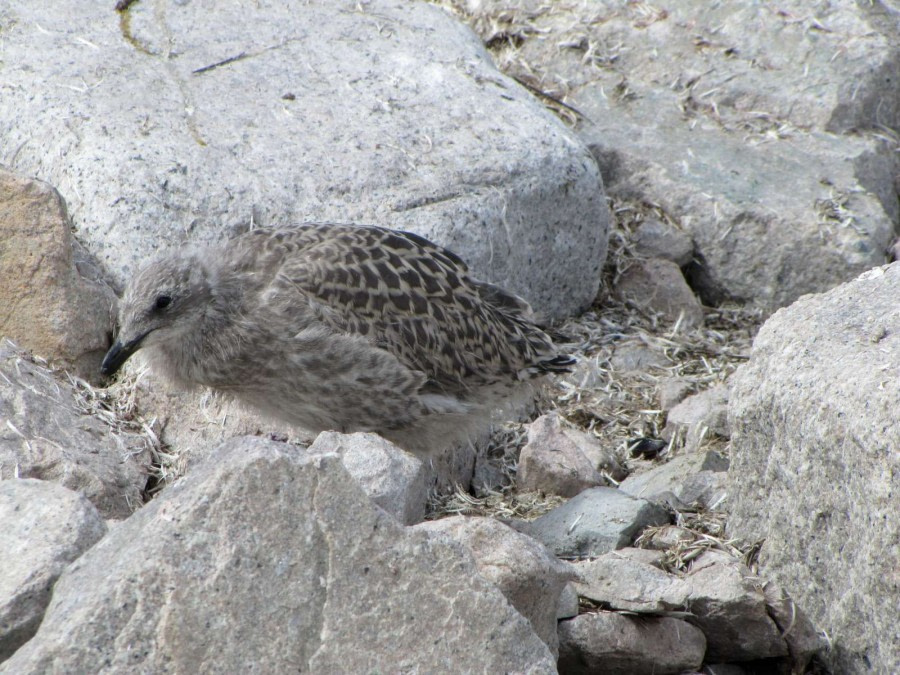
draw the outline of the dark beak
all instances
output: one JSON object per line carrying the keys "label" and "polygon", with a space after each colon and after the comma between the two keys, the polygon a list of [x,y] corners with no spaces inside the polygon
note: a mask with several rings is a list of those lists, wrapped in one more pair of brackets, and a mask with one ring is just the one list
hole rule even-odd
{"label": "dark beak", "polygon": [[125,344],[118,340],[115,342],[106,354],[101,364],[100,371],[104,376],[111,376],[115,374],[134,352],[138,350],[143,339],[147,336],[146,332],[135,339]]}

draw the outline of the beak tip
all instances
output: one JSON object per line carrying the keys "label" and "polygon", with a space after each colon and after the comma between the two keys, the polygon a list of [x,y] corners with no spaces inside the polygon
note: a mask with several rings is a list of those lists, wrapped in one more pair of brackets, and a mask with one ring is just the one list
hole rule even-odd
{"label": "beak tip", "polygon": [[120,341],[116,341],[110,348],[104,357],[100,367],[100,373],[104,376],[109,377],[113,375],[120,369],[131,353]]}

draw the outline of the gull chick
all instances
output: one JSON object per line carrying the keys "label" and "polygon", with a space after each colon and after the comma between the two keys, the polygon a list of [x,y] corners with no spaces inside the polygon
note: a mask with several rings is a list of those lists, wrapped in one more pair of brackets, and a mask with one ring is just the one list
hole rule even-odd
{"label": "gull chick", "polygon": [[557,353],[549,335],[532,322],[530,307],[524,300],[494,285],[473,279],[459,256],[415,234],[375,227],[308,223],[293,227],[255,229],[218,247],[174,252],[144,267],[128,284],[121,304],[118,339],[103,359],[101,373],[112,376],[138,349],[145,353],[151,369],[181,387],[205,386],[231,396],[269,416],[314,431],[375,431],[411,450],[422,450],[436,440],[426,432],[432,422],[444,420],[444,429],[467,426],[466,420],[498,408],[532,378],[551,372],[566,372],[573,359]]}

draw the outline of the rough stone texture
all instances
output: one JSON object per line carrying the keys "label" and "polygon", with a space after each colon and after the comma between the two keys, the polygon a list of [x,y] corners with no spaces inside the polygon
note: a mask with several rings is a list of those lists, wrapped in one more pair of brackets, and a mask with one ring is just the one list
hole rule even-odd
{"label": "rough stone texture", "polygon": [[595,160],[580,141],[526,90],[496,70],[476,36],[447,13],[424,2],[323,0],[305,3],[302,12],[286,5],[230,0],[215,3],[171,2],[161,8],[140,1],[119,14],[108,4],[58,2],[50,14],[27,0],[12,0],[0,18],[4,83],[0,106],[0,162],[53,183],[68,200],[79,235],[119,281],[156,250],[190,241],[215,241],[249,226],[316,220],[369,223],[413,230],[458,252],[479,276],[522,294],[543,314],[557,318],[588,306],[596,295],[606,248],[608,213]]}
{"label": "rough stone texture", "polygon": [[615,292],[620,299],[629,301],[644,310],[660,315],[663,319],[673,322],[679,321],[684,328],[693,328],[703,324],[703,311],[701,305],[688,285],[678,265],[668,260],[655,258],[635,261],[618,277],[615,286]]}
{"label": "rough stone texture", "polygon": [[86,400],[83,391],[38,363],[9,343],[0,342],[0,479],[15,477],[40,479],[58,483],[87,497],[105,518],[126,518],[143,503],[142,492],[147,482],[147,473],[151,460],[150,445],[145,437],[122,428],[110,426]]}
{"label": "rough stone texture", "polygon": [[560,595],[556,616],[556,620],[572,618],[579,614],[579,599],[573,583],[570,582],[565,585]]}
{"label": "rough stone texture", "polygon": [[528,431],[528,442],[521,450],[517,475],[517,487],[521,492],[535,491],[567,497],[573,497],[588,488],[606,484],[604,479],[578,445],[563,431],[559,416],[554,413],[541,416],[530,425]]}
{"label": "rough stone texture", "polygon": [[424,523],[417,529],[446,534],[471,551],[480,575],[497,586],[516,610],[529,621],[536,634],[547,644],[554,656],[558,654],[557,613],[563,589],[575,576],[571,566],[560,561],[540,543],[491,518],[457,516]]}
{"label": "rough stone texture", "polygon": [[669,411],[687,397],[691,392],[692,388],[692,384],[687,380],[679,378],[671,378],[660,381],[659,388],[659,407],[664,411]]}
{"label": "rough stone texture", "polygon": [[308,449],[310,453],[323,453],[334,452],[340,455],[347,470],[357,481],[372,501],[396,518],[401,524],[410,525],[421,522],[424,518],[428,492],[425,468],[422,461],[376,434],[368,433],[343,434],[335,432],[322,432]]}
{"label": "rough stone texture", "polygon": [[[819,3],[791,0],[776,5],[752,2],[683,2],[660,6],[607,0],[560,5],[536,0],[483,0],[469,5],[483,36],[515,35],[517,40],[497,39],[497,59],[513,73],[563,98],[585,115],[578,131],[595,152],[611,197],[655,205],[692,237],[697,251],[691,268],[692,284],[707,303],[726,297],[751,300],[772,307],[788,304],[803,294],[826,289],[884,261],[897,216],[897,156],[881,130],[900,128],[898,11],[882,3]],[[503,9],[517,7],[512,19],[503,19]]]}
{"label": "rough stone texture", "polygon": [[726,554],[715,551],[707,551],[696,560],[683,581],[691,587],[688,601],[690,610],[695,616],[694,623],[705,633],[707,644],[707,659],[713,662],[743,661],[788,656],[788,649],[779,629],[768,613],[765,595],[762,590],[764,582],[739,561]]}
{"label": "rough stone texture", "polygon": [[824,652],[829,646],[829,642],[814,626],[805,612],[795,603],[781,586],[775,582],[767,581],[764,586],[763,590],[766,600],[768,612],[773,619],[787,644],[792,661],[798,670],[804,668],[813,656]]}
{"label": "rough stone texture", "polygon": [[669,611],[686,611],[690,609],[688,603],[690,588],[684,581],[651,564],[638,560],[631,556],[623,556],[615,551],[591,560],[574,563],[581,580],[575,583],[575,588],[579,596],[598,602],[611,609],[630,611],[640,613],[659,613]]}
{"label": "rough stone texture", "polygon": [[390,516],[373,507],[335,455],[302,456],[280,443],[240,437],[224,444],[203,464],[117,528],[63,573],[38,634],[0,668],[0,673],[79,672],[248,672],[264,667],[267,672],[436,672],[449,667],[461,671],[555,673],[550,651],[496,589],[478,576],[470,556],[458,545],[401,527]]}
{"label": "rough stone texture", "polygon": [[628,474],[628,469],[620,462],[615,450],[606,446],[596,437],[580,429],[561,426],[561,430],[564,436],[578,448],[590,462],[592,466],[597,468],[603,476],[607,475],[616,481],[622,481]]}
{"label": "rough stone texture", "polygon": [[533,537],[562,557],[575,558],[595,556],[630,545],[642,529],[650,525],[661,525],[669,522],[668,514],[664,508],[646,501],[632,497],[613,488],[599,487],[586,490],[566,503],[552,510],[534,521],[524,522],[515,521],[511,523],[518,530]]}
{"label": "rough stone texture", "polygon": [[66,566],[94,544],[106,533],[106,525],[94,506],[83,496],[54,483],[32,479],[9,479],[0,481],[0,558],[3,562],[0,577],[0,663],[35,634],[49,600],[54,583]]}
{"label": "rough stone texture", "polygon": [[667,416],[666,425],[662,432],[662,437],[668,440],[679,433],[683,434],[685,447],[689,450],[697,448],[704,437],[714,434],[727,439],[732,434],[728,418],[728,406],[729,388],[725,385],[716,385],[688,397],[670,410]]}
{"label": "rough stone texture", "polygon": [[693,615],[691,622],[703,631],[707,645],[706,661],[748,661],[785,657],[790,646],[790,667],[802,670],[813,655],[825,648],[825,642],[806,617],[776,584],[769,588],[739,561],[721,552],[709,551],[700,556],[685,576],[672,575],[657,567],[651,556],[662,554],[638,549],[622,549],[591,560],[573,563],[581,578],[574,584],[578,595],[611,609],[647,614],[688,611]]}
{"label": "rough stone texture", "polygon": [[632,236],[632,246],[635,254],[648,258],[658,258],[671,261],[680,267],[685,266],[693,260],[693,243],[689,235],[678,229],[655,218],[648,218],[640,223]]}
{"label": "rough stone texture", "polygon": [[677,455],[666,463],[639,474],[631,475],[619,484],[619,489],[633,496],[648,499],[664,493],[672,493],[682,502],[689,505],[696,503],[706,508],[720,501],[726,492],[726,472],[728,468],[728,460],[717,452],[712,450],[705,452],[696,452]]}
{"label": "rough stone texture", "polygon": [[0,169],[0,335],[11,339],[42,357],[70,368],[82,378],[97,381],[99,364],[110,343],[116,312],[116,298],[111,288],[92,274],[85,254],[74,241],[64,201],[51,185]]}
{"label": "rough stone texture", "polygon": [[827,658],[835,672],[860,673],[893,669],[900,660],[900,636],[896,624],[896,611],[900,603],[900,582],[896,562],[900,557],[900,513],[896,507],[900,488],[900,458],[896,440],[900,435],[900,390],[896,387],[900,329],[897,299],[900,295],[900,264],[873,270],[825,295],[806,297],[770,318],[757,335],[749,362],[735,375],[729,413],[733,429],[730,480],[730,533],[751,540],[765,540],[760,555],[760,573],[779,582],[833,642]]}
{"label": "rough stone texture", "polygon": [[610,612],[598,612],[581,615],[570,620],[561,621],[559,625],[560,646],[559,671],[568,675],[588,675],[595,673],[614,675],[674,675],[698,669],[703,661],[706,643],[702,632],[687,622],[672,618],[632,617]]}
{"label": "rough stone texture", "polygon": [[625,547],[615,552],[619,558],[625,558],[650,565],[662,569],[665,561],[665,556],[664,552],[641,548]]}
{"label": "rough stone texture", "polygon": [[642,538],[641,545],[650,550],[662,552],[676,547],[691,543],[695,541],[697,537],[693,532],[684,528],[673,525],[668,525],[654,531],[647,536]]}

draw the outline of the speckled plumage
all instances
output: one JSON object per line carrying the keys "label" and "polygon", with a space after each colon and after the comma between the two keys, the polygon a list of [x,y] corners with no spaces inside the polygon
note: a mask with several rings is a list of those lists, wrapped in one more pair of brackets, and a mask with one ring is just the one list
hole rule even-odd
{"label": "speckled plumage", "polygon": [[437,416],[463,416],[498,403],[522,382],[546,372],[564,370],[571,360],[557,354],[549,336],[532,322],[528,303],[496,286],[472,279],[464,262],[454,254],[414,234],[374,227],[312,224],[293,227],[256,229],[215,248],[173,253],[143,268],[128,284],[120,311],[120,338],[104,359],[103,372],[111,375],[138,348],[146,351],[151,367],[181,385],[204,385],[231,395],[271,416],[312,430],[375,431],[390,437],[397,431],[413,429]]}

